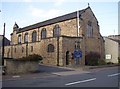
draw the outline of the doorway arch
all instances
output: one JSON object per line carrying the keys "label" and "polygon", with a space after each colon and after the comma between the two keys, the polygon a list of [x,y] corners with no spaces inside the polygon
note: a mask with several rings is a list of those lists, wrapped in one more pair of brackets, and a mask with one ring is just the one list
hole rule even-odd
{"label": "doorway arch", "polygon": [[66,54],[66,65],[69,65],[69,51],[67,51]]}

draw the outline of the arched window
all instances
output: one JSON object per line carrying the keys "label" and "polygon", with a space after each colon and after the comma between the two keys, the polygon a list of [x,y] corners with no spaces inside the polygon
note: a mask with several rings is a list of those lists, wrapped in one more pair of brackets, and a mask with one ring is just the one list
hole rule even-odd
{"label": "arched window", "polygon": [[93,37],[93,31],[92,22],[90,21],[88,21],[87,28],[87,32],[86,33],[87,37]]}
{"label": "arched window", "polygon": [[28,41],[28,33],[25,33],[24,38],[24,43],[27,43]]}
{"label": "arched window", "polygon": [[50,44],[49,44],[47,48],[47,52],[54,52],[54,45]]}
{"label": "arched window", "polygon": [[14,50],[14,53],[16,53],[16,47]]}
{"label": "arched window", "polygon": [[32,36],[32,42],[35,42],[37,39],[37,32],[35,31],[33,31]]}
{"label": "arched window", "polygon": [[18,34],[18,44],[19,44],[23,43],[20,41],[22,41],[21,37],[21,33],[19,36]]}
{"label": "arched window", "polygon": [[41,31],[41,39],[47,38],[46,37],[46,28],[43,28]]}
{"label": "arched window", "polygon": [[53,30],[53,37],[57,37],[61,35],[61,29],[58,24],[56,25],[55,26]]}
{"label": "arched window", "polygon": [[24,51],[24,47],[22,47],[22,54]]}
{"label": "arched window", "polygon": [[10,56],[10,49],[9,47],[7,54],[8,59]]}
{"label": "arched window", "polygon": [[31,52],[33,52],[33,46],[31,46]]}

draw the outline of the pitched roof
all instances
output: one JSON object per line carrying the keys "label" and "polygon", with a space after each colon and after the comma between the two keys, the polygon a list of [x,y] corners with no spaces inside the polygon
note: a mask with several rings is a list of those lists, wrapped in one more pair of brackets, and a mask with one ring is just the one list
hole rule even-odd
{"label": "pitched roof", "polygon": [[[5,44],[3,45],[7,46],[10,45],[10,40],[8,40],[5,36]],[[2,43],[3,35],[0,35],[0,46],[2,46]]]}
{"label": "pitched roof", "polygon": [[[71,13],[61,16],[51,19],[41,22],[31,25],[28,26],[23,28],[19,28],[18,33],[21,32],[22,32],[33,29],[41,27],[52,24],[59,22],[60,22],[71,19],[77,18],[77,11],[72,13]],[[86,10],[91,7],[87,7],[87,8],[79,11],[79,15],[80,15],[86,11],[84,10]]]}

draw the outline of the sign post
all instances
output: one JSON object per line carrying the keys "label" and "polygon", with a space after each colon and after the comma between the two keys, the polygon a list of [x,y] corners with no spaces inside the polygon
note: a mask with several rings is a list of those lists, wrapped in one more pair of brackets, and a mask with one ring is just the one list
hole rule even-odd
{"label": "sign post", "polygon": [[78,65],[80,60],[81,58],[82,60],[82,51],[80,50],[75,50],[74,52],[75,64]]}

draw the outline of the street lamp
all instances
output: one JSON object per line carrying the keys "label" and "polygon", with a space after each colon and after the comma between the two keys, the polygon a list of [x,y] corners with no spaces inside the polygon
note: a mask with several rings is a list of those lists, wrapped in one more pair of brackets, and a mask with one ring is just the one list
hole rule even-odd
{"label": "street lamp", "polygon": [[59,37],[57,37],[57,66],[59,66]]}
{"label": "street lamp", "polygon": [[5,22],[4,24],[4,28],[3,33],[2,46],[2,66],[4,66],[4,47],[5,43],[4,45],[5,41]]}
{"label": "street lamp", "polygon": [[5,41],[5,22],[4,24],[4,28],[3,32],[2,45],[2,74],[5,75],[5,71],[4,60],[4,47],[5,43],[4,45]]}
{"label": "street lamp", "polygon": [[28,55],[28,40],[26,43],[26,58]]}
{"label": "street lamp", "polygon": [[56,33],[57,37],[57,66],[59,66],[59,43],[60,31],[60,27],[55,28],[57,29],[57,35]]}

